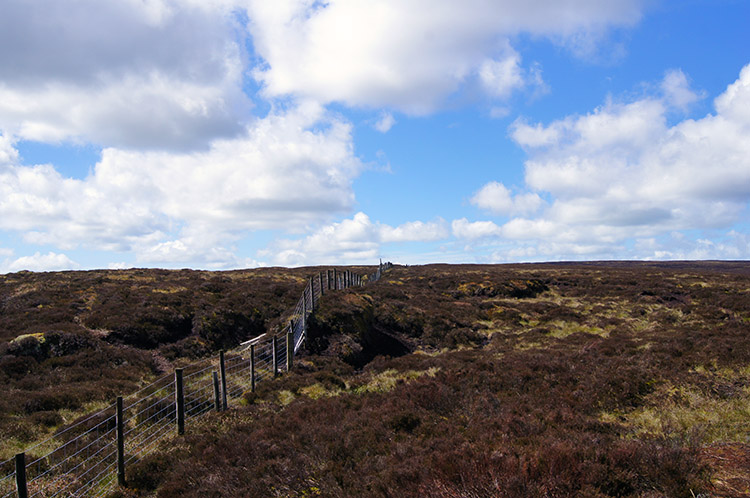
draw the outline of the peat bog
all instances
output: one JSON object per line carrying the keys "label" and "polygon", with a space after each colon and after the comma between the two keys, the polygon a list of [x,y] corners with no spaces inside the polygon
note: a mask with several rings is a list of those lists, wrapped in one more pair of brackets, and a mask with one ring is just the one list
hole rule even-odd
{"label": "peat bog", "polygon": [[[572,264],[395,266],[376,284],[325,295],[311,322],[306,351],[295,360],[296,370],[245,395],[243,406],[208,417],[127,470],[129,487],[112,496],[391,496],[395,497],[574,496],[749,496],[750,480],[750,264],[726,262],[645,263],[609,262]],[[4,386],[0,406],[1,459],[80,417],[86,409],[138,388],[160,373],[275,327],[317,268],[275,269],[229,272],[138,270],[0,275],[0,378]]]}

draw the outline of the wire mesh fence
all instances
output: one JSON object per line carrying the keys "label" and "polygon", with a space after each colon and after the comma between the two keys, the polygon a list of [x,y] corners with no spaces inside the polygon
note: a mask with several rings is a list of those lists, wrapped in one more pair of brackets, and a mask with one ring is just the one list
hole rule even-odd
{"label": "wire mesh fence", "polygon": [[[379,280],[383,271],[391,266],[381,263],[375,273],[365,277],[347,270],[328,270],[310,278],[300,298],[288,317],[288,325],[282,333],[260,336],[216,357],[189,365],[174,374],[167,374],[125,398],[94,413],[85,416],[12,459],[0,463],[0,498],[105,496],[119,484],[124,484],[126,467],[137,462],[156,449],[165,439],[178,435],[180,424],[226,407],[226,403],[240,398],[246,393],[255,389],[256,383],[268,380],[291,368],[291,359],[304,343],[308,318],[326,292],[362,285]],[[221,388],[216,380],[221,375]]]}

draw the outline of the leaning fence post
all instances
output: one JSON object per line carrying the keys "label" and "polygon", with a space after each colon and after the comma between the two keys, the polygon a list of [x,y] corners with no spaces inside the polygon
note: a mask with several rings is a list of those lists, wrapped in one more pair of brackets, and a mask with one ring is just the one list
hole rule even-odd
{"label": "leaning fence post", "polygon": [[26,476],[25,453],[20,453],[15,455],[16,486],[17,490],[17,494],[18,498],[28,498],[28,492],[27,485]]}
{"label": "leaning fence post", "polygon": [[221,402],[219,384],[218,374],[215,370],[212,373],[213,380],[214,402],[215,411],[220,413],[221,409]]}
{"label": "leaning fence post", "polygon": [[286,368],[288,373],[291,370],[293,365],[294,343],[294,336],[292,329],[294,329],[290,328],[286,335]]}
{"label": "leaning fence post", "polygon": [[176,392],[175,390],[176,402],[177,430],[178,435],[184,435],[184,402],[183,379],[183,369],[179,368],[175,370],[175,376]]}
{"label": "leaning fence post", "polygon": [[277,337],[274,335],[272,338],[272,355],[273,371],[273,375],[275,378],[278,374],[277,361]]}
{"label": "leaning fence post", "polygon": [[123,398],[119,395],[116,399],[116,426],[117,448],[117,478],[119,486],[126,486],[125,475],[125,466],[124,443],[124,430],[123,407]]}
{"label": "leaning fence post", "polygon": [[250,357],[251,379],[251,392],[255,392],[256,377],[255,372],[255,344],[251,344],[250,349]]}
{"label": "leaning fence post", "polygon": [[227,381],[226,376],[225,357],[223,349],[220,353],[220,374],[221,378],[222,398],[222,411],[227,410]]}

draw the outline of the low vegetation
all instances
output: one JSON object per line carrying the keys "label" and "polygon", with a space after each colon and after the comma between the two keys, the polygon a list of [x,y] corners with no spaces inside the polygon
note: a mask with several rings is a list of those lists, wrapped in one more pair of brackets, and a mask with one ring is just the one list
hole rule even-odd
{"label": "low vegetation", "polygon": [[[396,496],[410,497],[556,496],[739,497],[750,493],[750,263],[619,263],[394,267],[376,284],[327,295],[311,320],[307,351],[296,359],[294,371],[245,394],[241,406],[204,420],[128,469],[128,486],[112,496]],[[109,392],[136,385],[169,362],[177,364],[276,324],[273,319],[293,303],[311,269],[227,273],[163,272],[158,291],[143,292],[150,271],[130,274],[114,272],[4,276],[3,297],[35,286],[33,278],[60,279],[104,279],[87,287],[81,307],[55,311],[61,318],[54,327],[8,327],[0,361],[13,399],[33,392],[23,404],[3,404],[1,424],[26,424],[32,438],[103,394],[86,391],[86,381],[61,373],[105,368]],[[138,313],[110,312],[96,307],[130,298]],[[52,375],[70,394],[56,398],[45,387]],[[50,307],[56,309],[69,293],[49,293]],[[3,320],[25,325],[23,317],[3,314]],[[126,289],[136,287],[141,298],[122,297]],[[205,289],[215,278],[224,283],[218,291]],[[15,298],[2,297],[5,311]],[[32,299],[24,310],[37,309]]]}

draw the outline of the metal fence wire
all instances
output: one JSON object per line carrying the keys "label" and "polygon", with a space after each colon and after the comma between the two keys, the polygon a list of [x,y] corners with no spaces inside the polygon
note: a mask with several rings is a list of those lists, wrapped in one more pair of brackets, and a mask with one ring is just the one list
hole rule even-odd
{"label": "metal fence wire", "polygon": [[[226,404],[253,390],[258,382],[266,381],[287,370],[290,365],[287,361],[299,351],[306,337],[308,319],[327,292],[359,286],[378,281],[391,264],[381,262],[375,273],[365,276],[347,270],[331,269],[309,278],[300,298],[287,318],[288,325],[282,333],[262,335],[218,356],[192,364],[174,374],[167,374],[118,402],[84,417],[13,458],[0,463],[0,498],[105,496],[124,480],[126,466],[134,464],[156,449],[164,439],[178,435],[180,423],[203,416],[213,410],[225,408]],[[120,402],[122,406],[120,431],[117,406]],[[217,380],[220,376],[222,384],[217,391]]]}

